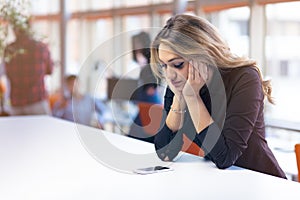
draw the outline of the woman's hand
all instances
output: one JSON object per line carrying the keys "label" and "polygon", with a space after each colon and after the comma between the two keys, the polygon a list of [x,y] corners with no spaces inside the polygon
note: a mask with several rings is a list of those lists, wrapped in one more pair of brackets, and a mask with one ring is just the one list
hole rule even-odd
{"label": "woman's hand", "polygon": [[186,83],[183,89],[182,94],[185,97],[183,98],[190,97],[199,97],[199,92],[206,82],[208,78],[208,69],[206,65],[202,63],[193,63],[191,60],[189,63],[188,76],[188,78]]}
{"label": "woman's hand", "polygon": [[184,99],[183,96],[182,91],[179,90],[173,85],[171,80],[167,77],[166,78],[167,84],[169,88],[174,94],[175,98],[180,102],[182,103],[180,104],[184,103]]}
{"label": "woman's hand", "polygon": [[188,79],[183,89],[183,93],[184,99],[186,103],[190,113],[190,115],[197,133],[199,133],[212,123],[213,123],[213,120],[204,103],[200,97],[199,91],[204,85],[208,79],[208,68],[205,64],[199,63],[195,64],[190,62],[189,65],[188,75]]}

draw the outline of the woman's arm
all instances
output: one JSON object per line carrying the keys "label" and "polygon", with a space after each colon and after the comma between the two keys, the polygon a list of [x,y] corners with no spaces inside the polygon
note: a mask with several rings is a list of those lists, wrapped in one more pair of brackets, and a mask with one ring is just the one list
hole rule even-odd
{"label": "woman's arm", "polygon": [[199,133],[211,124],[213,123],[213,120],[205,105],[200,96],[190,96],[185,98],[186,103],[188,107],[191,117],[192,120],[197,133]]}
{"label": "woman's arm", "polygon": [[193,122],[195,128],[198,133],[200,132],[210,125],[213,121],[200,95],[199,91],[201,91],[201,88],[205,87],[205,83],[208,81],[208,77],[211,72],[208,72],[208,67],[202,63],[194,62],[190,61],[188,68],[188,78],[186,83],[183,89],[183,96],[190,113],[191,118]]}
{"label": "woman's arm", "polygon": [[[172,113],[172,111],[170,111],[172,105],[174,104],[174,110],[175,108],[175,102],[173,102],[173,99],[175,99],[174,94],[168,87],[166,91],[164,98],[164,111],[162,120],[161,127],[158,132],[155,136],[154,142],[156,151],[159,158],[166,161],[173,160],[181,150],[183,143],[182,134],[180,130],[181,127],[183,122],[184,114],[177,115],[179,114],[175,113]],[[174,121],[175,120],[177,120],[182,124],[178,126],[177,124],[172,122],[172,117]],[[172,129],[169,128],[170,125]]]}
{"label": "woman's arm", "polygon": [[263,100],[264,98],[260,79],[257,71],[253,68],[248,67],[244,69],[236,69],[234,73],[230,78],[230,85],[226,87],[231,89],[226,92],[228,102],[227,103],[225,122],[223,127],[221,127],[215,123],[211,124],[208,128],[204,129],[201,133],[197,134],[196,140],[204,150],[206,156],[210,159],[220,168],[226,168],[234,164],[248,146],[248,141],[253,131],[258,115],[263,110]]}
{"label": "woman's arm", "polygon": [[186,110],[186,106],[182,96],[180,97],[176,97],[178,96],[174,95],[173,100],[173,102],[170,108],[170,113],[169,111],[166,120],[166,125],[173,131],[171,132],[176,132],[180,129],[181,129],[183,125],[184,117]]}

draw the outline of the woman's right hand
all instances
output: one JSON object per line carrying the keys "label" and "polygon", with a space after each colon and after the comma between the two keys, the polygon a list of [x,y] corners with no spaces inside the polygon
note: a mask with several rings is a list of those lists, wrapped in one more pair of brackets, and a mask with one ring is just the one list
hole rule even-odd
{"label": "woman's right hand", "polygon": [[167,84],[169,88],[174,94],[175,95],[179,97],[183,96],[182,95],[182,91],[180,91],[177,89],[176,88],[172,83],[170,79],[166,78]]}
{"label": "woman's right hand", "polygon": [[174,97],[173,102],[174,104],[174,100],[178,101],[179,105],[185,105],[185,102],[182,91],[180,91],[177,89],[176,88],[168,78],[166,78],[167,84],[170,90],[174,93]]}

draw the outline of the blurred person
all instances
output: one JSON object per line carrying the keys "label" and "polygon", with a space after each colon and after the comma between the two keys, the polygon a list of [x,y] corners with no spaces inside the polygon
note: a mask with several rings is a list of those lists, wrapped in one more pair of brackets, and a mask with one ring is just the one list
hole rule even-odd
{"label": "blurred person", "polygon": [[93,99],[90,95],[86,94],[82,94],[79,89],[79,83],[77,75],[70,75],[65,78],[64,88],[65,86],[64,95],[56,101],[53,105],[52,112],[53,116],[78,123],[83,125],[92,126],[103,129],[103,117],[102,119],[103,113],[107,110],[105,104],[99,99]]}
{"label": "blurred person", "polygon": [[1,61],[0,66],[0,116],[9,116],[9,113],[5,111],[5,105],[6,89],[6,85],[3,78],[4,78],[4,73],[5,75],[4,69],[4,65]]}
{"label": "blurred person", "polygon": [[1,72],[0,75],[0,116],[9,116],[9,114],[6,110],[5,112],[5,101],[6,87],[4,82],[1,76]]}
{"label": "blurred person", "polygon": [[158,88],[159,84],[158,81],[155,76],[154,76],[150,66],[150,50],[151,40],[149,34],[145,32],[141,32],[138,34],[134,35],[132,39],[133,41],[133,60],[139,65],[141,69],[139,77],[139,87],[134,95],[135,95],[133,98],[138,101],[152,103],[157,104],[161,104],[162,99],[161,98],[158,92]]}
{"label": "blurred person", "polygon": [[16,40],[6,47],[4,52],[5,72],[9,82],[10,90],[9,96],[11,105],[10,111],[12,115],[35,115],[42,114],[51,115],[51,110],[48,101],[48,95],[45,86],[44,77],[51,74],[53,70],[53,62],[48,46],[44,43],[33,38],[30,30],[29,21],[25,27],[12,24]]}
{"label": "blurred person", "polygon": [[151,57],[152,69],[159,78],[166,80],[168,86],[164,98],[164,115],[161,128],[155,136],[155,147],[159,158],[165,161],[170,161],[174,160],[183,147],[183,135],[187,137],[202,149],[202,156],[211,161],[220,169],[225,169],[233,165],[286,179],[285,173],[280,167],[265,138],[264,109],[264,101],[265,97],[272,103],[271,93],[272,89],[269,81],[264,81],[255,61],[246,57],[241,57],[234,55],[215,27],[206,20],[196,16],[183,14],[171,17],[163,28],[157,35],[152,44]]}
{"label": "blurred person", "polygon": [[[162,104],[162,99],[158,90],[159,84],[152,71],[150,65],[150,50],[151,40],[149,34],[145,32],[140,32],[132,37],[132,44],[133,48],[132,52],[133,56],[133,60],[139,65],[141,69],[139,77],[139,86],[133,95],[132,100],[138,104],[142,102],[146,103],[157,104]],[[128,136],[150,142],[153,142],[153,138],[146,134],[143,129],[140,117],[140,113],[138,113],[133,122],[130,128]]]}

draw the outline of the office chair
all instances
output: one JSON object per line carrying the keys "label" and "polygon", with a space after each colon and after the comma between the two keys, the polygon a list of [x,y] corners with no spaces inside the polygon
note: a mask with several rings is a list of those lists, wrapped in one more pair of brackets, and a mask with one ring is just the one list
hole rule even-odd
{"label": "office chair", "polygon": [[138,105],[139,110],[139,114],[142,126],[144,130],[144,132],[150,136],[154,136],[157,132],[160,126],[160,125],[162,118],[163,110],[163,106],[159,104],[155,104],[142,102],[139,102]]}
{"label": "office chair", "polygon": [[197,156],[204,157],[204,151],[196,144],[192,141],[184,134],[183,136],[183,140],[184,144],[183,143],[182,151],[192,154]]}
{"label": "office chair", "polygon": [[298,182],[300,182],[300,143],[296,144],[295,145],[295,151],[297,164],[298,170]]}
{"label": "office chair", "polygon": [[[158,104],[144,103],[139,103],[138,105],[141,122],[145,132],[146,133],[150,136],[152,136],[156,134],[160,126],[160,125],[162,118],[163,106]],[[182,151],[199,156],[203,157],[204,155],[204,151],[197,145],[193,142],[185,135],[183,135],[183,139],[184,143],[182,149]]]}
{"label": "office chair", "polygon": [[49,105],[51,109],[52,110],[56,102],[58,102],[61,98],[62,100],[62,94],[58,93],[60,92],[56,92],[54,93],[49,95],[48,97]]}

